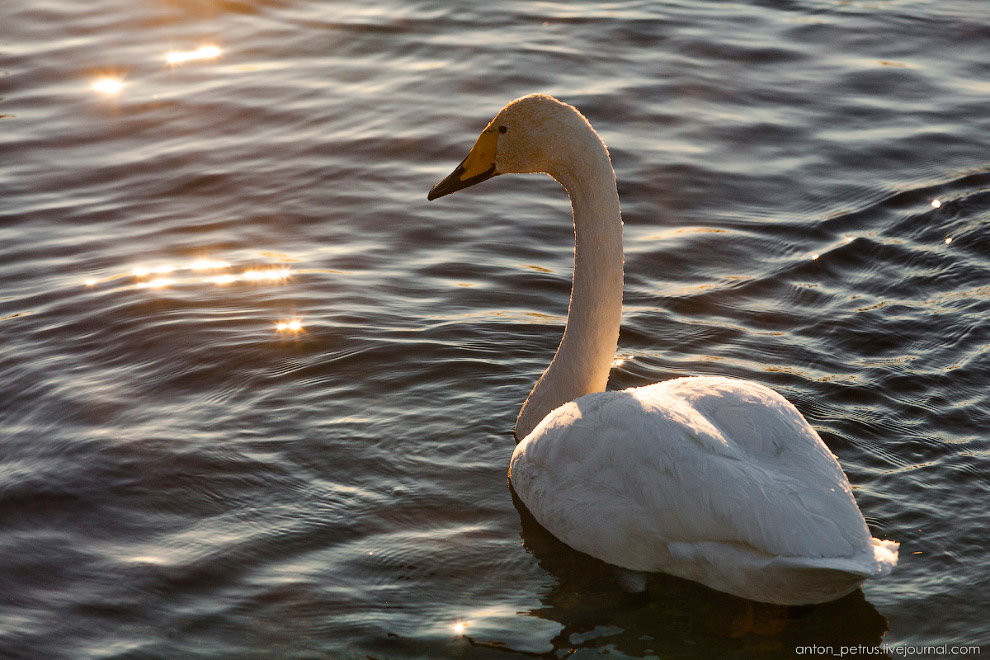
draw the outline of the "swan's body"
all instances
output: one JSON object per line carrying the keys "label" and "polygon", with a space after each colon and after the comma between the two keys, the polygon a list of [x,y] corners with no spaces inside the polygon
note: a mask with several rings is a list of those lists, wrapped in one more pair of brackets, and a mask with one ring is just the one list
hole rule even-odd
{"label": "swan's body", "polygon": [[811,604],[836,599],[856,589],[866,578],[881,577],[896,567],[898,543],[872,539],[837,460],[795,408],[776,392],[750,381],[716,377],[683,378],[617,392],[604,392],[617,343],[621,312],[622,278],[621,220],[614,174],[605,145],[577,109],[547,96],[533,95],[512,101],[491,122],[460,167],[431,191],[430,200],[506,172],[546,172],[563,184],[571,199],[576,239],[573,287],[564,335],[555,357],[528,397],[516,422],[517,445],[510,463],[510,480],[517,494],[539,523],[571,547],[623,568],[671,573],[752,600],[784,604]]}

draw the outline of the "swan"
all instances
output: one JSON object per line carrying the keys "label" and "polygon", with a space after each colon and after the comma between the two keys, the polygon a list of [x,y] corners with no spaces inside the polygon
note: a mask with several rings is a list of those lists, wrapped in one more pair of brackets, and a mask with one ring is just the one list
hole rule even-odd
{"label": "swan", "polygon": [[511,101],[488,124],[465,159],[427,194],[429,201],[506,173],[547,173],[563,186],[571,199],[575,241],[572,289],[563,337],[548,368],[538,380],[518,414],[515,430],[518,443],[510,460],[509,482],[537,522],[570,547],[616,566],[638,572],[665,572],[747,599],[782,605],[805,605],[831,601],[854,591],[868,578],[881,578],[896,567],[899,543],[872,538],[837,459],[795,407],[776,392],[756,382],[725,377],[684,377],[620,391],[604,391],[618,341],[622,304],[623,270],[622,224],[614,170],[605,144],[579,110],[550,96],[534,94]]}

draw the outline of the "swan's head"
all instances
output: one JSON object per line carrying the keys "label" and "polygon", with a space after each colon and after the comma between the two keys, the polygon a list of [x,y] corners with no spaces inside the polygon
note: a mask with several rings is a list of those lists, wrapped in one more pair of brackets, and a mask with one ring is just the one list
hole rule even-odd
{"label": "swan's head", "polygon": [[450,175],[435,185],[428,194],[428,199],[432,200],[479,183],[499,174],[518,173],[548,173],[556,177],[561,167],[572,159],[571,147],[582,149],[582,138],[592,137],[597,144],[602,145],[600,140],[587,121],[577,109],[550,96],[535,94],[517,99],[506,105],[486,127],[467,156]]}

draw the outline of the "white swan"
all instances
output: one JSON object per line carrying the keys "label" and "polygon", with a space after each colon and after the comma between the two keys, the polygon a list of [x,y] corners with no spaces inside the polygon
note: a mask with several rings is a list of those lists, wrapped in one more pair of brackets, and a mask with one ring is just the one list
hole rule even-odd
{"label": "white swan", "polygon": [[639,571],[660,571],[697,581],[715,589],[762,602],[797,605],[830,601],[857,589],[865,579],[885,576],[896,566],[898,543],[872,538],[838,461],[796,409],[779,394],[755,382],[719,377],[687,377],[622,391],[604,392],[618,340],[623,280],[622,224],[614,174],[606,147],[579,110],[547,95],[531,95],[515,100],[499,112],[455,171],[429,191],[431,200],[504,173],[547,173],[562,184],[571,198],[575,233],[575,259],[572,290],[563,338],[552,361],[524,403],[516,423],[517,446],[510,461],[510,482],[528,509],[543,526],[569,546],[617,566]]}

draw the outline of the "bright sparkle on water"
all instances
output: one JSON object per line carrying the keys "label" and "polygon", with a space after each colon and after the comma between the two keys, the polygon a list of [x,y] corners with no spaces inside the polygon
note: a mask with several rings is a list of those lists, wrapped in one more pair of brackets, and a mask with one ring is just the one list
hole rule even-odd
{"label": "bright sparkle on water", "polygon": [[145,282],[138,283],[138,288],[146,288],[159,289],[174,285],[177,281],[172,278],[167,278],[161,277]]}
{"label": "bright sparkle on water", "polygon": [[276,323],[276,331],[286,333],[297,333],[302,331],[303,327],[302,323],[300,319],[293,319],[285,321],[280,321]]}
{"label": "bright sparkle on water", "polygon": [[123,86],[123,81],[117,77],[107,76],[102,76],[92,83],[92,88],[94,91],[108,95],[115,95],[121,93]]}
{"label": "bright sparkle on water", "polygon": [[227,262],[216,260],[204,259],[200,259],[193,262],[189,265],[189,269],[195,271],[229,269],[231,265]]}
{"label": "bright sparkle on water", "polygon": [[209,278],[205,281],[220,285],[224,285],[232,283],[238,281],[239,278],[235,275],[229,274],[225,274]]}
{"label": "bright sparkle on water", "polygon": [[135,267],[132,271],[135,277],[144,277],[151,274],[168,274],[180,269],[179,267],[172,265],[166,265],[153,268],[148,268],[140,266]]}
{"label": "bright sparkle on water", "polygon": [[632,355],[627,355],[617,354],[613,360],[611,367],[614,368],[622,367],[626,362],[628,360],[632,360]]}
{"label": "bright sparkle on water", "polygon": [[203,46],[193,51],[171,51],[166,54],[166,60],[168,64],[173,65],[195,60],[213,59],[218,57],[221,53],[221,49],[213,44],[207,46]]}
{"label": "bright sparkle on water", "polygon": [[278,268],[276,269],[269,269],[249,270],[243,273],[242,278],[247,281],[274,281],[286,279],[290,277],[290,270],[287,268]]}
{"label": "bright sparkle on water", "polygon": [[[188,263],[176,263],[153,266],[138,265],[131,268],[130,275],[141,281],[137,282],[137,288],[164,288],[178,283],[178,279],[168,276],[183,272],[221,271],[233,268],[229,262],[207,258],[201,258]],[[198,282],[219,285],[226,285],[238,282],[284,282],[292,277],[291,269],[285,266],[273,267],[250,268],[239,273],[222,273],[197,280]],[[109,278],[88,278],[82,284],[91,289],[104,281],[115,279],[123,275],[116,275]],[[181,276],[184,282],[188,283],[189,276]]]}

